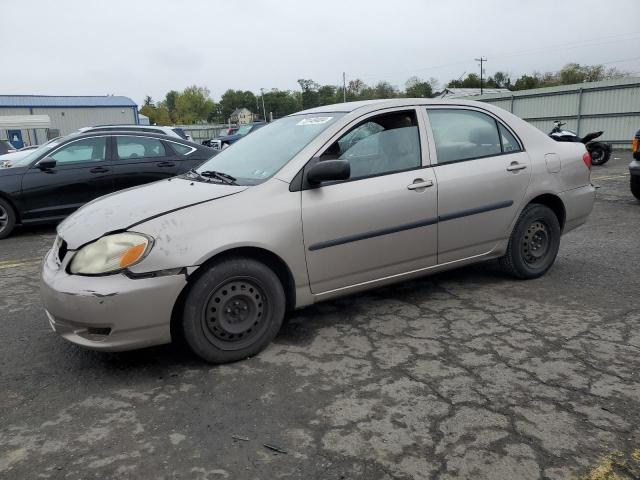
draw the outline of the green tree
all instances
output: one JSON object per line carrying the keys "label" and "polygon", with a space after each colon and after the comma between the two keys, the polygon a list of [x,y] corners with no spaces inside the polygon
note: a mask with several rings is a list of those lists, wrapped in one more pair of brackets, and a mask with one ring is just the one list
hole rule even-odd
{"label": "green tree", "polygon": [[207,120],[214,107],[214,103],[211,99],[209,90],[205,87],[200,87],[193,85],[178,94],[175,100],[175,115],[174,119],[176,123],[187,124],[192,124]]}
{"label": "green tree", "polygon": [[337,87],[330,85],[323,85],[318,89],[319,105],[325,105],[342,102],[342,97],[339,99],[337,99]]}
{"label": "green tree", "polygon": [[147,95],[144,99],[144,106],[154,106],[154,101],[153,103],[152,97]]}
{"label": "green tree", "polygon": [[302,93],[302,108],[305,109],[316,107],[320,105],[319,101],[320,97],[318,93],[319,85],[314,81],[310,79],[298,79],[297,81],[300,86]]}
{"label": "green tree", "polygon": [[166,95],[163,103],[167,110],[172,119],[175,112],[176,103],[179,92],[174,90],[170,90]]}
{"label": "green tree", "polygon": [[262,106],[255,94],[251,91],[247,91],[228,89],[222,96],[220,102],[220,121],[227,122],[232,112],[237,108],[246,108],[255,113],[261,112]]}
{"label": "green tree", "polygon": [[429,98],[433,95],[433,91],[430,83],[425,81],[418,77],[414,76],[409,78],[405,84],[405,96],[411,98]]}

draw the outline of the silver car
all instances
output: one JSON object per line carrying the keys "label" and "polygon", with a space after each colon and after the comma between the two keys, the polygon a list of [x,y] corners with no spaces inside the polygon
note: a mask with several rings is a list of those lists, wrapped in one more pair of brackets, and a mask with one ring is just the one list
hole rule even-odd
{"label": "silver car", "polygon": [[595,191],[590,182],[590,159],[583,144],[555,142],[539,130],[500,108],[477,102],[422,99],[397,99],[338,104],[303,111],[272,123],[225,150],[186,175],[107,195],[83,207],[59,225],[56,242],[45,258],[42,273],[42,295],[51,327],[66,339],[89,348],[112,351],[133,349],[170,342],[173,335],[182,335],[196,354],[208,361],[218,363],[233,361],[257,354],[276,336],[287,311],[328,299],[498,257],[508,273],[520,279],[539,278],[553,265],[562,235],[585,222],[594,205]]}

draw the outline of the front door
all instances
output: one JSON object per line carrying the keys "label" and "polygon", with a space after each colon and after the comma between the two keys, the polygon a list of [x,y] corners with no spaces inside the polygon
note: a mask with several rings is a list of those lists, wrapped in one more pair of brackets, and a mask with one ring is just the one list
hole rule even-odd
{"label": "front door", "polygon": [[22,182],[22,195],[27,208],[23,216],[25,222],[37,220],[65,217],[84,204],[98,197],[113,191],[113,183],[107,155],[107,137],[101,136],[81,139],[65,144],[46,157],[57,161],[55,168],[43,170],[34,165],[24,174]]}
{"label": "front door", "polygon": [[371,116],[357,124],[322,152],[319,161],[338,158],[349,160],[352,175],[349,180],[322,185],[302,190],[302,214],[304,241],[310,285],[313,293],[320,294],[433,266],[437,260],[437,187],[432,169],[426,166],[427,161],[421,150],[421,137],[416,112],[412,109]]}
{"label": "front door", "polygon": [[509,228],[519,211],[531,177],[530,159],[514,135],[502,122],[486,113],[474,109],[446,108],[427,108],[437,154],[437,164],[434,169],[438,184],[438,215],[439,219],[438,240],[438,263],[442,264],[488,253],[501,241],[510,236]]}

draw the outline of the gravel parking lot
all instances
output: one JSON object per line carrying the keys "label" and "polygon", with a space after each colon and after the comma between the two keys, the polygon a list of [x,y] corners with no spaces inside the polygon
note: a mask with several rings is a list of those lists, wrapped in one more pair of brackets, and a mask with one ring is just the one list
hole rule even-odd
{"label": "gravel parking lot", "polygon": [[[42,478],[271,479],[279,478],[340,479],[442,478],[505,479],[569,478],[586,471],[603,455],[616,450],[630,454],[640,443],[640,205],[629,191],[628,153],[602,167],[594,167],[592,177],[599,188],[597,202],[588,224],[564,237],[556,265],[543,279],[518,282],[501,274],[492,263],[463,269],[308,308],[293,314],[273,345],[256,358],[221,367],[203,364],[179,346],[167,346],[122,354],[95,353],[69,344],[51,332],[40,304],[38,286],[39,260],[54,240],[54,228],[24,229],[0,244],[0,479]],[[263,444],[273,445],[287,453],[271,450]]]}

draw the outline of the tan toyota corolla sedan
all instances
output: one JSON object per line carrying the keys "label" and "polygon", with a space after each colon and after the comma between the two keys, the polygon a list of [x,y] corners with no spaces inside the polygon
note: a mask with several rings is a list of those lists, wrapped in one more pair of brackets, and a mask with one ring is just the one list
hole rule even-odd
{"label": "tan toyota corolla sedan", "polygon": [[478,102],[422,99],[395,99],[328,105],[282,118],[244,138],[188,174],[105,196],[81,208],[59,226],[56,242],[45,258],[42,275],[42,295],[51,327],[66,339],[89,348],[113,351],[133,349],[170,342],[173,335],[182,334],[195,353],[209,362],[229,362],[257,354],[276,336],[286,311],[347,294],[498,257],[508,273],[520,279],[538,278],[553,265],[562,234],[585,222],[593,206],[596,191],[590,182],[590,159],[583,144],[555,142],[539,130],[502,109]]}

